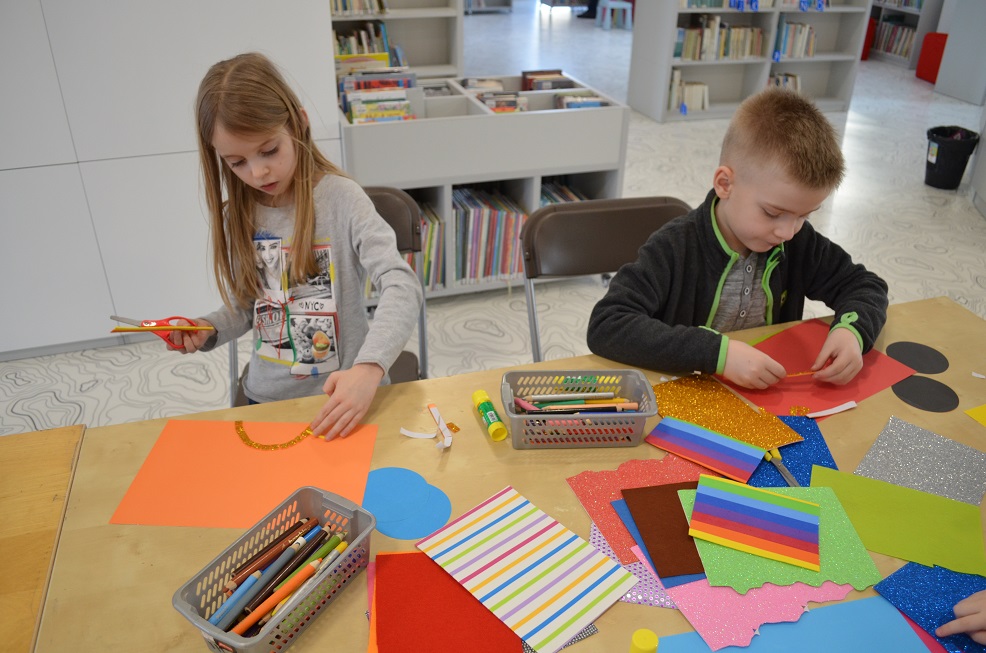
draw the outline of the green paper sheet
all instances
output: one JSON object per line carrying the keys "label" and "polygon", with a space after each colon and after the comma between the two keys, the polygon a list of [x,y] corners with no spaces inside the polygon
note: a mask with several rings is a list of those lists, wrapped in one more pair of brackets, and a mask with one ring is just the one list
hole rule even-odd
{"label": "green paper sheet", "polygon": [[[851,584],[857,591],[871,586],[883,579],[865,548],[835,493],[829,488],[817,488],[769,488],[773,492],[819,504],[821,508],[819,540],[821,570],[817,572],[733,549],[712,542],[696,539],[695,543],[703,562],[709,583],[714,586],[729,586],[742,594],[768,583],[786,587],[800,581],[815,588],[830,580],[840,584]],[[690,520],[696,494],[695,490],[682,490],[678,492],[686,516]]]}
{"label": "green paper sheet", "polygon": [[962,573],[986,575],[986,558],[979,507],[955,500],[865,477],[814,466],[812,472],[811,487],[831,487],[842,503],[867,549],[887,555],[929,566],[937,565]]}

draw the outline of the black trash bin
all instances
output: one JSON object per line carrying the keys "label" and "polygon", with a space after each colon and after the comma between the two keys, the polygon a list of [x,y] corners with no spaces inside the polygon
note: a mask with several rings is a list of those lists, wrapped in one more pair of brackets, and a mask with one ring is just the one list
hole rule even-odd
{"label": "black trash bin", "polygon": [[956,189],[961,182],[968,160],[979,140],[979,135],[975,132],[956,126],[941,126],[928,129],[927,136],[929,141],[926,162],[925,184],[942,189]]}

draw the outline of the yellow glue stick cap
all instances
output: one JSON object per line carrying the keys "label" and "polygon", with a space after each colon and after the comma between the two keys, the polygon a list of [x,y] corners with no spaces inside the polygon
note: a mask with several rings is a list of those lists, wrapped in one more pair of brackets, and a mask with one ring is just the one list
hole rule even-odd
{"label": "yellow glue stick cap", "polygon": [[656,653],[658,648],[659,640],[656,634],[652,631],[648,629],[638,629],[632,635],[629,653]]}

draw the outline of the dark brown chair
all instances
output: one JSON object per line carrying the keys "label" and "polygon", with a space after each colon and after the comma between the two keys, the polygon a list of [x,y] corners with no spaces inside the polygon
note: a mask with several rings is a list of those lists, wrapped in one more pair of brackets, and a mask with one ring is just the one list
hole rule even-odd
{"label": "dark brown chair", "polygon": [[[371,186],[364,188],[379,213],[395,232],[398,250],[403,254],[413,252],[415,259],[415,269],[424,294],[425,289],[421,251],[421,224],[420,209],[414,199],[404,191],[393,187]],[[419,316],[418,327],[419,354],[416,358],[412,352],[403,351],[388,372],[393,383],[427,378],[428,370],[426,301],[423,300]]]}
{"label": "dark brown chair", "polygon": [[521,234],[525,280],[525,291],[531,336],[533,358],[535,362],[543,361],[535,295],[534,280],[544,278],[562,278],[614,272],[624,264],[636,260],[639,249],[652,233],[674,218],[689,211],[690,207],[681,200],[671,197],[643,197],[595,200],[547,205],[537,210],[528,217]]}

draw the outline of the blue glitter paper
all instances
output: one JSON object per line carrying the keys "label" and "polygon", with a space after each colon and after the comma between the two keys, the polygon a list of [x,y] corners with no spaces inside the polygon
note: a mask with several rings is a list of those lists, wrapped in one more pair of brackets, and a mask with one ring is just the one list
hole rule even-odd
{"label": "blue glitter paper", "polygon": [[[825,440],[814,419],[801,416],[782,416],[778,418],[803,437],[804,441],[785,445],[780,448],[783,463],[803,487],[810,486],[812,464],[834,469],[838,469]],[[780,473],[772,463],[763,460],[748,481],[748,485],[761,488],[772,487],[788,487]]]}
{"label": "blue glitter paper", "polygon": [[953,606],[961,600],[977,592],[986,590],[986,578],[976,575],[960,573],[941,567],[928,567],[914,562],[910,562],[875,586],[875,590],[932,636],[950,653],[986,653],[986,646],[974,642],[968,635],[959,634],[939,639],[934,633],[936,628],[954,619]]}

